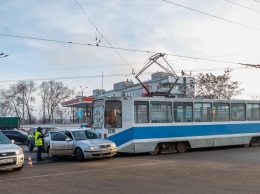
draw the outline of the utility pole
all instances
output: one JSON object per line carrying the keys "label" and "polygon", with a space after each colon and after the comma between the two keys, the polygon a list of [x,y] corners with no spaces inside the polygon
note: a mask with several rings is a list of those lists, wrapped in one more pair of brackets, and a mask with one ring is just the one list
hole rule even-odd
{"label": "utility pole", "polygon": [[103,71],[102,73],[102,85],[101,96],[102,98],[103,92]]}
{"label": "utility pole", "polygon": [[24,85],[22,88],[23,92],[22,101],[23,104],[22,109],[23,113],[22,111],[23,120],[23,124],[25,124],[25,117],[24,119],[25,114],[25,110],[23,109],[25,109],[25,105],[24,100],[25,99],[24,94]]}

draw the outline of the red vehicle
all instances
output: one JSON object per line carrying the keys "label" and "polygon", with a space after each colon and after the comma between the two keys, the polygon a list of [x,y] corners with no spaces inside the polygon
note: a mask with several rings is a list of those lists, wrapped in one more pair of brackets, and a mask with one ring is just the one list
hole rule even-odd
{"label": "red vehicle", "polygon": [[17,129],[25,132],[28,132],[26,130],[22,128],[19,128]]}

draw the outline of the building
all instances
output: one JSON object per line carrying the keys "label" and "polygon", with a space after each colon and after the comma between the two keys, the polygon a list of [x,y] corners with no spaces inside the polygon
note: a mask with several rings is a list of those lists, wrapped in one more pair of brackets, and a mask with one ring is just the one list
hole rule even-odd
{"label": "building", "polygon": [[[135,83],[131,80],[128,80],[116,83],[115,82],[113,90],[108,91],[101,89],[97,89],[93,90],[93,95],[90,97],[79,96],[75,99],[64,102],[62,104],[63,107],[71,107],[71,112],[72,116],[71,121],[73,123],[85,123],[90,120],[91,112],[91,104],[94,99],[101,97],[109,97],[116,96],[114,97],[125,96],[146,96],[147,92],[140,83]],[[170,93],[173,97],[177,98],[181,98],[193,96],[195,91],[195,87],[189,84],[194,81],[194,77],[179,77],[178,81],[167,73],[163,72],[158,72],[151,74],[151,80],[143,82],[144,85],[150,93],[167,93],[170,89],[173,85],[173,87]]]}
{"label": "building", "polygon": [[86,123],[90,122],[91,115],[92,101],[96,98],[92,97],[77,96],[75,99],[70,100],[63,102],[62,101],[62,106],[65,107],[69,107],[71,108],[71,112],[70,123]]}
{"label": "building", "polygon": [[[193,96],[195,91],[194,87],[190,86],[190,84],[188,84],[194,82],[194,77],[179,77],[178,81],[175,84],[176,79],[171,76],[167,73],[163,72],[157,72],[151,75],[151,80],[146,81],[143,83],[150,93],[167,93],[170,89],[174,83],[175,83],[170,93],[176,98],[183,98],[189,96]],[[126,81],[115,83],[114,86],[113,90],[108,91],[102,90],[98,90],[98,89],[93,91],[93,97],[97,97],[122,96],[145,96],[147,92],[146,91],[140,83],[136,83],[136,84],[131,80],[126,80]]]}

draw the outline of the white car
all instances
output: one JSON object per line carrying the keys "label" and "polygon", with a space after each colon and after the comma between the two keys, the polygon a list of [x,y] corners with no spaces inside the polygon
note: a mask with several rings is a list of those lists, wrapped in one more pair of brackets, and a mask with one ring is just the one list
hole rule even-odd
{"label": "white car", "polygon": [[2,133],[0,131],[0,170],[7,169],[13,169],[14,171],[18,171],[22,169],[23,168],[24,160],[24,156],[22,148],[19,146],[15,145],[13,140],[11,141]]}
{"label": "white car", "polygon": [[117,148],[114,142],[104,139],[100,138],[99,135],[90,129],[67,129],[64,131],[53,132],[55,131],[50,132],[48,137],[44,138],[44,146],[47,153],[50,157],[55,156],[63,156],[61,155],[75,156],[76,159],[81,162],[89,158],[110,158],[117,153]]}

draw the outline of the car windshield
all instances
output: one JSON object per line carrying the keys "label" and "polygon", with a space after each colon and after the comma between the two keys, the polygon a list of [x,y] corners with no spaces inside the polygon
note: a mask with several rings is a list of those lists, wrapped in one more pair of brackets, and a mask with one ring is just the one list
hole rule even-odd
{"label": "car windshield", "polygon": [[72,133],[76,141],[90,139],[97,139],[99,138],[97,134],[89,130],[78,130],[76,131],[72,131]]}
{"label": "car windshield", "polygon": [[1,132],[0,135],[0,144],[10,144],[10,142]]}

